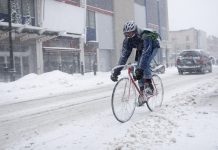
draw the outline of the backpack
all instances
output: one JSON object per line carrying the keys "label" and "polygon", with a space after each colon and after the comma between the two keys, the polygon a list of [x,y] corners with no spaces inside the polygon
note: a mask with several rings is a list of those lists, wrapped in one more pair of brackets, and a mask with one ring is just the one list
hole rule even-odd
{"label": "backpack", "polygon": [[153,41],[158,40],[158,37],[161,41],[161,38],[159,34],[160,33],[158,33],[155,31],[143,30],[141,34],[140,34],[143,40],[144,39],[151,38]]}

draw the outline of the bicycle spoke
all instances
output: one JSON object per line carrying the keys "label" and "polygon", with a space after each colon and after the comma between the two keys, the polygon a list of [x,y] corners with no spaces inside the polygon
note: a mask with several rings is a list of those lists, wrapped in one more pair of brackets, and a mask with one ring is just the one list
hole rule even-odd
{"label": "bicycle spoke", "polygon": [[158,75],[156,75],[156,74],[152,76],[152,80],[154,88],[154,92],[153,96],[151,96],[148,100],[147,105],[150,111],[153,111],[155,108],[163,106],[162,105],[164,92],[163,85],[161,79]]}

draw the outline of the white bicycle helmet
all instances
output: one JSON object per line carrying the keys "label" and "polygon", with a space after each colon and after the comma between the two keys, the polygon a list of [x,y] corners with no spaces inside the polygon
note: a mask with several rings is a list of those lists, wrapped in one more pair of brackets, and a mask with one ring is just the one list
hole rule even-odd
{"label": "white bicycle helmet", "polygon": [[135,31],[137,28],[137,26],[134,21],[129,21],[125,23],[123,29],[123,33]]}

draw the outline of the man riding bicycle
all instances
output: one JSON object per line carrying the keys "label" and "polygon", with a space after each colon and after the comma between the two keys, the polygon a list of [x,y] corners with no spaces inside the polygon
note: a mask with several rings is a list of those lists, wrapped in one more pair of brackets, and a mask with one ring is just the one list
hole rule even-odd
{"label": "man riding bicycle", "polygon": [[[135,71],[135,77],[138,81],[138,84],[140,88],[140,92],[142,92],[143,94],[144,86],[148,86],[145,88],[148,88],[147,93],[152,95],[154,88],[151,80],[152,76],[150,67],[150,63],[157,53],[157,52],[160,47],[160,45],[158,39],[160,37],[159,34],[154,31],[150,29],[143,29],[138,28],[134,21],[129,21],[124,24],[123,31],[125,38],[123,42],[123,45],[121,55],[119,59],[118,65],[125,65],[131,53],[133,48],[137,49],[135,57],[135,61],[137,62],[137,68]],[[111,80],[115,82],[116,81],[118,80],[118,76],[120,75],[122,68],[116,68],[112,74],[111,75]]]}

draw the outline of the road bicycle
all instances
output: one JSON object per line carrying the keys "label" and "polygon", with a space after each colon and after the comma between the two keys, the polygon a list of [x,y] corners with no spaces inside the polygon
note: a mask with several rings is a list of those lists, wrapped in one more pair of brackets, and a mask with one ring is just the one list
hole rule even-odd
{"label": "road bicycle", "polygon": [[113,68],[112,71],[117,68],[122,67],[124,71],[126,68],[128,75],[127,77],[123,77],[118,80],[113,89],[111,100],[111,103],[113,114],[118,121],[122,123],[127,122],[133,116],[136,106],[139,106],[139,101],[138,103],[139,98],[143,98],[143,102],[146,104],[147,108],[151,111],[158,107],[161,107],[163,102],[164,90],[161,78],[156,74],[152,72],[152,83],[154,88],[153,93],[152,95],[151,95],[147,93],[147,89],[145,86],[144,93],[141,93],[136,79],[134,77],[134,73],[136,68],[136,64],[131,64],[127,65],[120,65]]}

